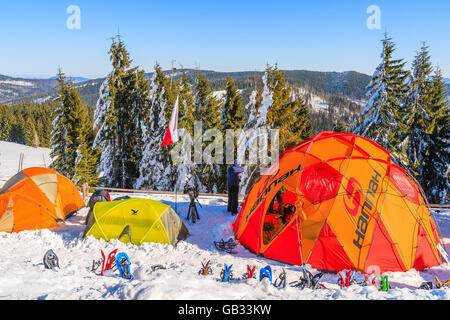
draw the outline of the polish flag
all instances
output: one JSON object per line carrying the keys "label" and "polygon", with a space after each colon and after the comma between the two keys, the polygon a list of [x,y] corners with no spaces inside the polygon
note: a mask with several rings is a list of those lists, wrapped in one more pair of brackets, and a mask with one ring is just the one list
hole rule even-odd
{"label": "polish flag", "polygon": [[167,129],[162,146],[163,147],[177,142],[178,140],[178,103],[179,100],[178,95],[173,109],[173,110],[169,124],[169,126]]}

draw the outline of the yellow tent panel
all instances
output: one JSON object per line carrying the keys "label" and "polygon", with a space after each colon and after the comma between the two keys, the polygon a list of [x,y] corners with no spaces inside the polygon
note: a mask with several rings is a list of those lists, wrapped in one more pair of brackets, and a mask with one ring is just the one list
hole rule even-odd
{"label": "yellow tent panel", "polygon": [[113,239],[117,239],[123,242],[138,245],[144,242],[155,242],[169,244],[176,244],[177,241],[185,239],[189,233],[182,221],[170,206],[154,200],[137,198],[131,198],[124,200],[101,202],[96,203],[93,210],[93,214],[87,223],[86,229],[83,237],[85,238],[91,235],[98,239],[102,238],[107,241]]}

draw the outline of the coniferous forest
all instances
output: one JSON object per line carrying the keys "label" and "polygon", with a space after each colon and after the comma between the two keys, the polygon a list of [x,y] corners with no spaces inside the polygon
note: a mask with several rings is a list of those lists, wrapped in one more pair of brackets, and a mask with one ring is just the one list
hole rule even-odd
{"label": "coniferous forest", "polygon": [[[279,70],[277,65],[267,65],[263,77],[236,82],[229,77],[218,86],[216,82],[213,87],[207,77],[199,71],[192,77],[182,70],[180,77],[174,78],[164,72],[156,62],[151,80],[146,78],[145,71],[135,66],[123,40],[118,36],[112,39],[109,54],[111,70],[100,89],[100,94],[95,106],[88,106],[81,98],[78,90],[70,78],[66,77],[61,69],[57,75],[58,85],[55,89],[59,99],[49,102],[0,105],[0,140],[51,148],[54,169],[81,185],[86,182],[91,185],[152,190],[181,190],[187,185],[194,185],[202,192],[222,193],[226,191],[226,164],[194,164],[190,161],[172,163],[171,156],[174,146],[160,147],[177,98],[179,109],[178,125],[194,137],[195,121],[201,120],[202,129],[216,129],[225,137],[227,129],[278,129],[280,152],[322,131],[351,132],[370,138],[388,150],[402,167],[409,170],[422,186],[430,203],[449,203],[450,123],[450,107],[445,83],[438,67],[432,65],[429,48],[425,42],[420,45],[410,69],[404,59],[395,56],[395,42],[386,34],[381,41],[380,61],[366,90],[366,102],[361,112],[357,104],[349,103],[344,108],[314,113],[309,110],[307,98],[301,96],[294,84],[286,82],[285,72]],[[242,184],[243,190],[248,189],[260,173],[251,166],[245,166]],[[219,97],[213,93],[217,90],[224,90],[224,95]],[[334,102],[342,106],[339,96],[333,96]]]}

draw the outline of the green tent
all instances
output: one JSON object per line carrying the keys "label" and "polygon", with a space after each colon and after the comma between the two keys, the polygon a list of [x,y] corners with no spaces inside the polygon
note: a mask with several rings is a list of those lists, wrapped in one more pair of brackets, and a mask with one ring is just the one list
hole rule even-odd
{"label": "green tent", "polygon": [[101,238],[107,241],[111,239],[118,239],[123,242],[138,245],[144,242],[154,242],[170,244],[175,244],[180,240],[184,240],[189,233],[186,227],[176,213],[170,206],[154,200],[137,198],[128,198],[130,199],[96,203],[93,209],[93,213],[88,219],[83,239],[91,235],[97,239]]}

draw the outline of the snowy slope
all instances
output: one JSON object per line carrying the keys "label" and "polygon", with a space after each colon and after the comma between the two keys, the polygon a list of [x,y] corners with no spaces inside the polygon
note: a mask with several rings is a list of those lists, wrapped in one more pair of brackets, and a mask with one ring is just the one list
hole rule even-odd
{"label": "snowy slope", "polygon": [[[275,280],[284,268],[287,274],[287,283],[299,280],[301,267],[287,265],[256,256],[239,245],[235,254],[221,253],[215,247],[212,242],[233,237],[231,226],[234,219],[226,211],[226,199],[218,197],[199,197],[203,208],[199,208],[201,220],[195,224],[185,220],[189,201],[185,196],[130,194],[112,193],[112,198],[127,196],[150,198],[164,202],[176,209],[190,231],[191,235],[175,247],[154,243],[146,243],[140,246],[122,243],[115,240],[108,243],[93,238],[83,239],[84,221],[87,212],[85,208],[54,230],[27,231],[16,234],[0,233],[0,244],[2,255],[0,262],[0,299],[8,300],[13,299],[103,299],[107,300],[132,299],[165,299],[169,300],[214,299],[279,299],[283,300],[318,299],[450,299],[450,289],[422,290],[415,289],[425,280],[434,282],[434,274],[444,281],[450,277],[450,267],[445,265],[422,272],[410,271],[406,273],[388,273],[392,290],[386,293],[371,287],[354,286],[342,290],[336,285],[337,275],[326,274],[321,281],[329,289],[319,290],[302,290],[289,286],[278,290],[265,279],[261,282],[255,280],[232,280],[229,284],[218,281],[224,263],[233,264],[232,271],[236,279],[246,272],[247,265],[256,266],[256,273],[268,264],[273,268]],[[100,249],[107,254],[116,248],[127,253],[132,261],[131,270],[135,280],[125,280],[114,274],[102,277],[90,272],[93,260],[101,259]],[[450,210],[438,212],[437,217],[448,250],[450,242]],[[42,258],[48,249],[53,249],[58,256],[61,269],[57,270],[44,269]],[[208,276],[197,275],[203,262],[211,261],[213,274]],[[31,148],[24,158],[41,165],[41,156]],[[13,175],[17,170],[16,165],[5,166],[1,165],[0,176]],[[153,265],[164,265],[165,270],[151,271]],[[12,151],[25,150],[16,145],[10,145]],[[5,144],[0,142],[0,147],[5,154]]]}
{"label": "snowy slope", "polygon": [[46,148],[35,148],[10,142],[0,141],[0,185],[4,185],[2,184],[13,175],[18,172],[20,155],[23,152],[23,169],[34,166],[49,166],[51,162],[50,153],[51,150]]}

